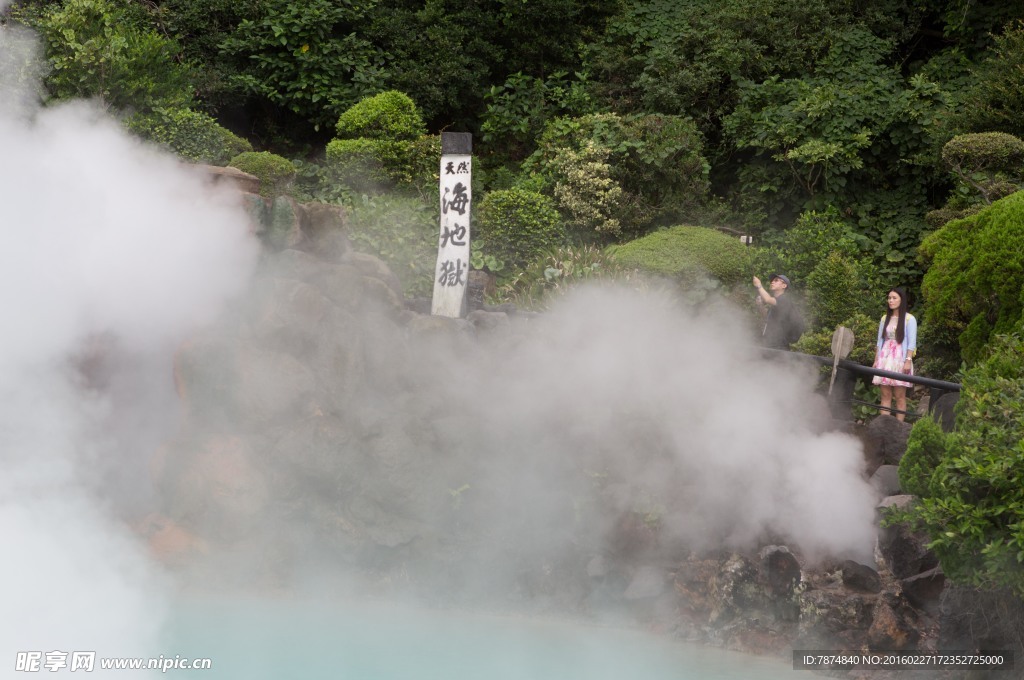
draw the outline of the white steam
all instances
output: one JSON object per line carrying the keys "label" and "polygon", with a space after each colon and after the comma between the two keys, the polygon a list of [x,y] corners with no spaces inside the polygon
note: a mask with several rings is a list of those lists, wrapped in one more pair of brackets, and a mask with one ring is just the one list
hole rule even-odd
{"label": "white steam", "polygon": [[194,172],[130,139],[114,124],[84,104],[38,109],[34,103],[30,45],[25,35],[0,26],[0,218],[3,228],[0,262],[0,305],[5,323],[0,338],[0,531],[6,545],[0,567],[0,656],[7,676],[19,651],[95,651],[100,656],[124,656],[151,651],[162,613],[162,578],[126,522],[142,510],[149,495],[146,467],[151,450],[175,423],[171,361],[175,346],[202,324],[210,322],[229,299],[244,289],[258,252],[243,211]]}
{"label": "white steam", "polygon": [[575,493],[568,480],[589,476],[595,483],[621,487],[621,512],[641,513],[662,526],[662,539],[697,550],[724,547],[749,550],[770,539],[793,543],[809,558],[843,555],[870,562],[874,536],[874,492],[862,477],[863,455],[857,438],[827,431],[829,417],[822,398],[814,395],[815,369],[801,364],[766,360],[753,346],[737,310],[724,306],[695,315],[657,296],[591,288],[570,297],[546,319],[536,322],[537,332],[484,366],[466,366],[476,378],[455,388],[469,398],[449,397],[465,409],[465,419],[480,431],[480,454],[507,462],[495,475],[494,488],[519,486],[517,505],[497,509],[496,516],[513,517],[524,525],[524,541],[536,543],[541,527],[557,527],[566,513],[565,534],[577,536],[586,523],[572,517],[564,497]]}

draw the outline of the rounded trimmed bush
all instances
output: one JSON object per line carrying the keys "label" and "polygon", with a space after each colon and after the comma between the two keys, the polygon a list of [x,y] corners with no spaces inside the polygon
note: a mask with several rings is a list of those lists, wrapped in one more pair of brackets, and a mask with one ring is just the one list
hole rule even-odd
{"label": "rounded trimmed bush", "polygon": [[1024,279],[1024,190],[995,202],[974,215],[950,222],[925,238],[918,249],[928,267],[922,282],[922,293],[924,304],[923,320],[933,334],[958,338],[960,357],[970,365],[984,356],[985,346],[994,334],[1007,332],[1019,321],[1024,311],[1024,298],[1021,294],[1021,283]]}
{"label": "rounded trimmed bush", "polygon": [[517,268],[523,268],[532,261],[542,252],[563,242],[565,237],[561,219],[553,201],[547,196],[523,189],[513,188],[489,192],[481,203],[476,235],[481,241],[486,252]]}
{"label": "rounded trimmed bush", "polygon": [[340,139],[351,139],[362,138],[394,141],[398,140],[413,141],[426,133],[426,127],[419,111],[412,99],[404,93],[392,90],[381,93],[372,97],[364,98],[344,112],[339,118],[335,128]]}
{"label": "rounded trimmed bush", "polygon": [[749,277],[750,273],[748,248],[736,238],[710,228],[691,226],[676,226],[658,231],[618,246],[612,246],[612,251],[617,261],[624,266],[687,282],[692,282],[707,275],[727,286],[735,284]]}
{"label": "rounded trimmed bush", "polygon": [[281,193],[295,177],[297,170],[293,163],[287,159],[270,152],[250,152],[241,153],[230,160],[229,165],[259,178],[261,182],[261,194],[274,194]]}
{"label": "rounded trimmed bush", "polygon": [[216,120],[207,114],[190,109],[168,108],[158,108],[149,113],[134,115],[125,120],[125,128],[144,139],[168,148],[179,156],[189,161],[224,166],[239,154],[253,151],[250,143],[218,124]]}
{"label": "rounded trimmed bush", "polygon": [[954,137],[942,148],[942,160],[951,167],[962,169],[966,174],[986,170],[996,171],[1003,170],[1018,172],[1024,163],[1024,141],[1012,135],[999,132],[988,132],[959,135]]}

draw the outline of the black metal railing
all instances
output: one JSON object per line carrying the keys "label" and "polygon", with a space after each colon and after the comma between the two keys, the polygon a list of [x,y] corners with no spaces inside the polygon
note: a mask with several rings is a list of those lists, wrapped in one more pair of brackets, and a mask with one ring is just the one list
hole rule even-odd
{"label": "black metal railing", "polygon": [[[894,414],[902,413],[914,417],[919,414],[892,408],[884,408],[879,404],[856,399],[852,396],[857,380],[850,380],[849,375],[857,376],[863,379],[876,376],[891,378],[928,388],[929,392],[928,410],[930,414],[940,397],[948,393],[958,393],[961,389],[961,384],[918,375],[910,375],[869,367],[847,359],[839,359],[838,370],[836,385],[829,400],[834,411],[856,403]],[[833,366],[834,358],[822,357],[791,351],[763,348],[762,351],[768,356],[784,357],[791,360],[811,362],[826,366]]]}

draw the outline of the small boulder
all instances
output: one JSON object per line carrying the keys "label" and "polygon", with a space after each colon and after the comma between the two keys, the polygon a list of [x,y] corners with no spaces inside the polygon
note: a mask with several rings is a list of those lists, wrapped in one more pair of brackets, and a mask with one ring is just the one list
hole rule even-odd
{"label": "small boulder", "polygon": [[879,650],[901,650],[906,649],[915,643],[919,636],[915,626],[895,608],[883,600],[875,606],[872,622],[867,634],[867,642],[872,649]]}
{"label": "small boulder", "polygon": [[881,465],[875,472],[869,481],[872,486],[881,497],[887,497],[897,495],[901,492],[897,465]]}
{"label": "small boulder", "polygon": [[850,560],[843,561],[841,569],[842,581],[844,586],[854,591],[864,593],[879,593],[882,589],[882,583],[878,573],[870,567]]}
{"label": "small boulder", "polygon": [[881,415],[874,418],[867,426],[865,436],[865,455],[868,460],[876,460],[883,464],[897,465],[905,452],[912,424],[901,421],[890,415]]}

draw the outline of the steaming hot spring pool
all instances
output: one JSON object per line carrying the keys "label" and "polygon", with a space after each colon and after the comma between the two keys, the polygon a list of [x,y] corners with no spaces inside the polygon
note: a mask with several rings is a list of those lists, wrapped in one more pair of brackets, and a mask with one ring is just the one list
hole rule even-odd
{"label": "steaming hot spring pool", "polygon": [[171,670],[161,675],[223,680],[622,680],[722,680],[758,678],[762,680],[807,679],[807,673],[793,670],[786,661],[760,658],[684,643],[634,630],[525,618],[424,610],[378,604],[332,604],[284,599],[261,600],[224,597],[180,604],[169,621],[162,645],[164,657],[211,658],[210,670]]}

